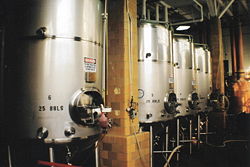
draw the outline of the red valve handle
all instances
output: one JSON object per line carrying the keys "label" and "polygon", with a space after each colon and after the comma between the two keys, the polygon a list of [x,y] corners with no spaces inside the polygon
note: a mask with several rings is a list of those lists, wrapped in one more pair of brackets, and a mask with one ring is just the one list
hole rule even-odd
{"label": "red valve handle", "polygon": [[36,162],[38,163],[36,164],[41,165],[47,166],[62,167],[80,167],[82,166],[77,166],[64,164],[51,162],[41,161],[40,160]]}

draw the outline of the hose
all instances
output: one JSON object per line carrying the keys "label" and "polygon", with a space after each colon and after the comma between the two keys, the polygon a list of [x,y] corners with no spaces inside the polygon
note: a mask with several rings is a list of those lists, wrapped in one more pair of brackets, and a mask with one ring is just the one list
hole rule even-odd
{"label": "hose", "polygon": [[50,162],[44,161],[39,161],[41,160],[37,161],[37,164],[40,165],[47,166],[62,167],[83,167],[81,166],[76,166],[70,165],[59,163]]}
{"label": "hose", "polygon": [[184,146],[182,145],[178,145],[180,146],[175,147],[168,158],[166,163],[165,163],[164,167],[168,167],[171,160],[175,152],[182,147]]}

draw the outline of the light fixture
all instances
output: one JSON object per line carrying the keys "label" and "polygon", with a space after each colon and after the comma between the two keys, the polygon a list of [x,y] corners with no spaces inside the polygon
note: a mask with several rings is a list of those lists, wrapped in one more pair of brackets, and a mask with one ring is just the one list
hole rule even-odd
{"label": "light fixture", "polygon": [[178,31],[182,31],[187,30],[191,27],[187,25],[180,25],[182,26],[179,26],[175,29]]}

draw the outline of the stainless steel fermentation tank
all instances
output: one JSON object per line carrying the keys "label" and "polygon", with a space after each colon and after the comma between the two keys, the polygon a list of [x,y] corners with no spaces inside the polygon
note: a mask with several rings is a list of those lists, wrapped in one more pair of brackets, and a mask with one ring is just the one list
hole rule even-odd
{"label": "stainless steel fermentation tank", "polygon": [[139,27],[139,60],[138,64],[139,68],[139,121],[142,123],[149,123],[169,120],[172,119],[175,112],[176,98],[173,88],[174,80],[173,75],[173,71],[171,63],[172,61],[172,32],[164,26],[157,24],[145,23],[141,23]]}
{"label": "stainless steel fermentation tank", "polygon": [[103,5],[101,0],[43,0],[41,1],[30,0],[23,2],[15,1],[14,6],[15,15],[11,15],[11,23],[7,30],[6,55],[6,63],[8,67],[6,82],[7,87],[5,92],[7,105],[5,109],[8,120],[8,131],[10,136],[15,139],[41,139],[48,143],[65,143],[77,138],[85,138],[100,133],[100,127],[98,124],[98,118],[101,113],[103,103],[103,99],[101,95],[102,63],[102,21]]}
{"label": "stainless steel fermentation tank", "polygon": [[194,47],[191,36],[175,35],[174,37],[173,44],[174,66],[175,87],[175,91],[177,96],[177,100],[180,105],[177,109],[179,112],[176,117],[181,116],[192,115],[196,113],[199,108],[198,105],[199,101],[199,97],[196,90],[196,80],[194,70]]}
{"label": "stainless steel fermentation tank", "polygon": [[195,54],[196,72],[197,76],[198,92],[200,96],[200,104],[201,112],[209,111],[208,110],[208,97],[211,92],[211,60],[210,53],[205,45],[203,45],[197,44],[195,47]]}

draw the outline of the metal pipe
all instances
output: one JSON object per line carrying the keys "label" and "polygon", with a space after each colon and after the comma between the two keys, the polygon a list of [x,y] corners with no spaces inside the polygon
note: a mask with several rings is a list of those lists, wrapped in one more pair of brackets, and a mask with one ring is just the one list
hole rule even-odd
{"label": "metal pipe", "polygon": [[106,94],[106,34],[107,20],[108,16],[107,11],[107,1],[109,0],[105,0],[103,17],[103,55],[102,70],[102,94],[105,100]]}
{"label": "metal pipe", "polygon": [[150,20],[151,18],[151,10],[149,9],[147,9],[147,20]]}
{"label": "metal pipe", "polygon": [[230,2],[220,14],[218,18],[221,19],[221,18],[229,8],[233,3],[235,0],[231,0]]}
{"label": "metal pipe", "polygon": [[199,19],[189,20],[181,22],[174,23],[170,24],[175,26],[176,25],[180,25],[193,23],[198,22],[202,22],[204,19],[203,7],[197,0],[193,0],[193,2],[195,2],[200,8],[201,17]]}
{"label": "metal pipe", "polygon": [[208,45],[207,44],[199,43],[195,43],[193,44],[199,46],[203,46],[207,48],[208,48]]}
{"label": "metal pipe", "polygon": [[[174,62],[173,46],[173,33],[174,32],[170,31],[169,36],[170,41],[169,39],[170,45],[169,44],[170,53],[170,58],[169,63],[171,64],[170,73],[170,77],[174,79],[174,75],[175,67],[173,66]],[[175,90],[175,85],[173,84],[171,85],[174,87],[170,87],[170,84],[169,87],[172,92],[173,91]]]}
{"label": "metal pipe", "polygon": [[164,6],[164,9],[165,15],[164,20],[167,22],[169,22],[168,13],[168,8],[172,7],[170,6],[166,3],[164,1],[160,1],[158,2]]}
{"label": "metal pipe", "polygon": [[165,20],[167,22],[169,22],[168,15],[168,7],[165,6],[164,8]]}
{"label": "metal pipe", "polygon": [[9,144],[7,148],[8,150],[8,159],[9,167],[12,167],[12,164],[11,151]]}
{"label": "metal pipe", "polygon": [[194,142],[199,140],[180,140],[180,143],[189,143]]}
{"label": "metal pipe", "polygon": [[3,126],[4,119],[3,121],[4,115],[4,111],[3,113],[4,109],[4,43],[5,33],[5,29],[1,27],[0,28],[1,37],[1,41],[0,52],[1,50],[0,57],[1,55],[0,60],[0,71],[1,69],[0,74],[0,130],[1,128],[0,132],[0,136],[2,139],[3,135],[4,135],[2,130],[5,128],[3,128],[4,124]]}
{"label": "metal pipe", "polygon": [[217,1],[215,0],[214,3],[215,15],[217,16],[219,11],[217,10],[219,10],[217,6],[218,6],[217,3]]}
{"label": "metal pipe", "polygon": [[[223,7],[225,7],[226,6],[222,0],[217,0],[218,3]],[[227,11],[226,11],[229,16],[233,16],[233,14],[229,8]]]}
{"label": "metal pipe", "polygon": [[148,0],[143,0],[142,11],[142,19],[146,19],[146,10],[147,12],[146,7],[146,1]]}
{"label": "metal pipe", "polygon": [[141,19],[140,22],[145,23],[159,24],[168,24],[168,22],[163,21],[149,20],[145,20]]}
{"label": "metal pipe", "polygon": [[246,0],[239,0],[240,3],[247,13],[249,12],[248,3]]}
{"label": "metal pipe", "polygon": [[188,38],[192,43],[193,39],[192,35],[185,34],[181,34],[175,33],[174,36],[181,37],[188,37]]}
{"label": "metal pipe", "polygon": [[[204,133],[206,132],[202,133],[201,131],[200,135],[209,135],[216,134],[216,132],[212,132]],[[196,133],[195,133],[196,135],[198,134]]]}
{"label": "metal pipe", "polygon": [[200,120],[201,122],[200,118],[200,114],[198,114],[197,119],[197,135],[198,143],[198,147],[199,149],[200,141]]}
{"label": "metal pipe", "polygon": [[[189,123],[189,137],[190,141],[193,141],[192,140],[192,121],[190,118]],[[191,142],[190,142],[189,146],[190,144],[189,150],[190,156],[192,153],[192,142]]]}
{"label": "metal pipe", "polygon": [[[176,144],[177,142],[176,147],[180,146],[180,128],[179,130],[180,126],[180,121],[178,117],[177,119],[177,126],[176,124],[177,129],[177,133],[176,136],[177,134],[176,139]],[[177,153],[177,161],[179,161],[179,153]]]}
{"label": "metal pipe", "polygon": [[205,139],[206,143],[208,143],[208,116],[206,116],[206,120],[205,125],[206,126],[205,131],[206,134]]}
{"label": "metal pipe", "polygon": [[156,5],[156,19],[154,20],[159,21],[159,6],[160,6],[157,2]]}
{"label": "metal pipe", "polygon": [[96,166],[94,167],[99,167],[99,161],[98,148],[98,141],[96,141],[95,144],[95,162]]}
{"label": "metal pipe", "polygon": [[[54,150],[53,147],[49,147],[49,161],[51,162],[55,162],[54,154]],[[54,167],[53,165],[52,167]]]}
{"label": "metal pipe", "polygon": [[153,167],[153,129],[151,125],[150,128],[150,167]]}
{"label": "metal pipe", "polygon": [[[169,151],[168,148],[168,142],[169,144],[168,138],[169,128],[167,125],[165,129],[166,133],[165,138],[166,136],[165,143],[165,147],[166,153]],[[166,157],[167,157],[168,154],[166,154]]]}
{"label": "metal pipe", "polygon": [[153,153],[171,153],[173,151],[153,151]]}

